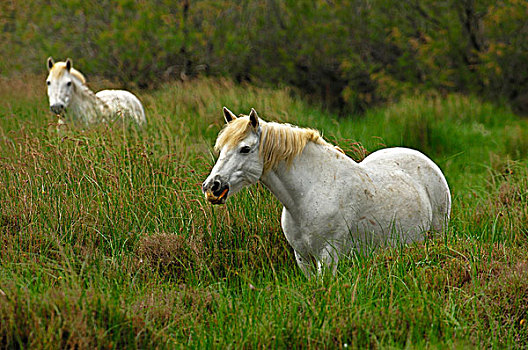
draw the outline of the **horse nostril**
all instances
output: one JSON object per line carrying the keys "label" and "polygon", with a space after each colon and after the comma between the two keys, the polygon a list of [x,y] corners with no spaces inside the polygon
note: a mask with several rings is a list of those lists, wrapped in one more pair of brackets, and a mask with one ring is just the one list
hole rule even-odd
{"label": "horse nostril", "polygon": [[220,187],[221,185],[220,181],[216,180],[215,180],[212,185],[211,189],[213,193],[217,191]]}

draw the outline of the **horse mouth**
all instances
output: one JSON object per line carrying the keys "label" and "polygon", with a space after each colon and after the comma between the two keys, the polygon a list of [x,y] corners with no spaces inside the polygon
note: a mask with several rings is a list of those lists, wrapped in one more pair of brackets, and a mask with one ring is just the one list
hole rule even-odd
{"label": "horse mouth", "polygon": [[209,191],[205,192],[205,196],[206,198],[211,204],[218,205],[224,204],[226,202],[228,191],[229,193],[229,189],[227,186],[218,196],[216,195],[211,191]]}

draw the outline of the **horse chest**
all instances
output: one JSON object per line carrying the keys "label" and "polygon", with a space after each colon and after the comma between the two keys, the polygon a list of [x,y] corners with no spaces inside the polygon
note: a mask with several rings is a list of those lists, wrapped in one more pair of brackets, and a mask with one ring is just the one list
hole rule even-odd
{"label": "horse chest", "polygon": [[286,238],[292,247],[298,252],[307,252],[311,254],[318,251],[332,241],[341,240],[345,240],[348,233],[346,222],[346,213],[336,208],[331,209],[314,206],[312,210],[308,210],[300,213],[292,213],[285,208],[283,210],[281,222],[282,228]]}

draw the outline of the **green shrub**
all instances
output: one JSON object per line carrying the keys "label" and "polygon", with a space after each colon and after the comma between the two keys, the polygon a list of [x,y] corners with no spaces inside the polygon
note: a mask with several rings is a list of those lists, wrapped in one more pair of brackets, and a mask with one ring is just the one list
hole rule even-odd
{"label": "green shrub", "polygon": [[343,114],[361,112],[372,106],[424,91],[476,93],[494,101],[509,101],[517,111],[528,111],[528,72],[528,41],[525,28],[526,2],[514,0],[502,1],[447,1],[395,2],[386,0],[342,2],[259,1],[206,0],[194,1],[93,1],[62,0],[52,2],[32,0],[23,3],[5,2],[0,3],[0,32],[1,75],[11,75],[18,71],[45,74],[44,60],[51,55],[58,59],[69,57],[88,77],[103,76],[130,87],[156,87],[165,81],[190,79],[198,75],[227,76],[238,82],[251,81],[292,86],[315,102]]}

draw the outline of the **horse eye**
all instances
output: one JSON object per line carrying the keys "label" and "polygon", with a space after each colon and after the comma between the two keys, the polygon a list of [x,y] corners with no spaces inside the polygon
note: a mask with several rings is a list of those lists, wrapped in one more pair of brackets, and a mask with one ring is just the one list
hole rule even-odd
{"label": "horse eye", "polygon": [[72,83],[70,82],[72,81],[68,81],[66,85],[69,87],[70,87]]}
{"label": "horse eye", "polygon": [[244,146],[240,149],[240,153],[249,153],[251,149],[249,146]]}
{"label": "horse eye", "polygon": [[49,86],[51,83],[52,82],[48,81],[45,83]]}

